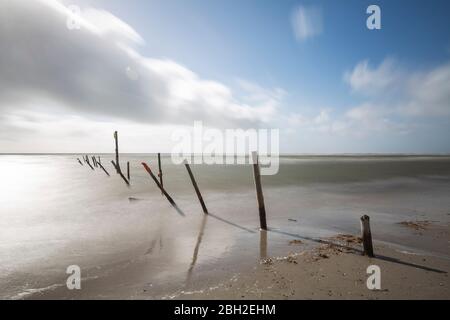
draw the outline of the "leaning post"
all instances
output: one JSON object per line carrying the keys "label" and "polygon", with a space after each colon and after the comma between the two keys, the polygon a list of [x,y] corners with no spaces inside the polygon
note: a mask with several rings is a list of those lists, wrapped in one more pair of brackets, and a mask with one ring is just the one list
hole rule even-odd
{"label": "leaning post", "polygon": [[195,178],[188,163],[187,162],[183,163],[185,164],[187,170],[193,185],[198,198],[203,210],[204,214],[208,214],[208,212],[205,204],[198,186],[196,182]]}
{"label": "leaning post", "polygon": [[149,166],[145,163],[143,162],[141,163],[144,167],[144,168],[149,174],[155,183],[162,192],[172,206],[176,209],[179,214],[183,216],[185,215],[178,207],[175,202],[171,197],[160,184],[158,180],[151,170]]}
{"label": "leaning post", "polygon": [[[158,174],[160,182],[161,187],[163,188],[163,182],[161,161],[161,155],[162,154],[158,153],[158,164],[159,170]],[[161,191],[162,195],[163,195],[162,189]]]}

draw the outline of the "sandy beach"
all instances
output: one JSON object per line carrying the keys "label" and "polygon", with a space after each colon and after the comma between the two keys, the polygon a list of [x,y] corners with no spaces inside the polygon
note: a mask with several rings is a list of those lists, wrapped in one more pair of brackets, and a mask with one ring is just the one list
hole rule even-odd
{"label": "sandy beach", "polygon": [[[82,167],[73,155],[1,156],[0,161],[6,183],[11,186],[0,201],[4,209],[0,227],[0,293],[2,299],[318,299],[396,299],[449,299],[449,285],[450,161],[448,157],[314,156],[281,158],[279,174],[262,178],[269,230],[261,233],[251,166],[192,166],[210,214],[203,214],[184,166],[174,165],[168,157],[163,159],[165,186],[184,215],[173,208],[140,165],[144,161],[154,165],[156,156],[150,155],[123,155],[122,159],[131,163],[132,185],[128,188],[117,174],[108,178],[103,171]],[[360,217],[365,214],[370,216],[376,258],[370,259],[361,255]],[[381,291],[370,291],[366,286],[368,265],[378,265],[381,269]],[[69,290],[66,284],[68,277],[67,268],[74,265],[81,269],[81,290]],[[103,162],[108,164],[114,155],[102,155]]]}
{"label": "sandy beach", "polygon": [[[362,246],[360,237],[346,234],[340,234],[333,237],[315,240],[315,248],[302,250],[306,243],[298,239],[291,240],[285,244],[291,247],[289,255],[261,258],[253,267],[245,268],[229,277],[220,276],[228,272],[222,268],[217,271],[213,277],[200,277],[195,281],[186,282],[182,289],[168,286],[155,295],[151,284],[147,283],[138,284],[131,289],[124,287],[115,291],[112,296],[136,299],[156,299],[207,300],[211,299],[238,300],[275,299],[273,300],[300,299],[399,299],[403,300],[416,299],[431,299],[446,300],[450,299],[450,259],[446,256],[437,257],[426,253],[414,253],[381,243],[375,245],[376,258],[370,258],[362,254]],[[427,222],[408,222],[404,224],[417,237],[424,241],[433,241],[448,247],[450,240],[449,225],[431,225]],[[26,298],[35,299],[52,299],[69,298],[76,299],[86,297],[86,291],[69,293],[65,288],[60,287],[30,295]],[[366,269],[374,264],[381,269],[381,289],[369,290],[366,283],[369,276]],[[91,279],[85,282],[88,297],[95,297],[96,292],[108,292],[108,281]],[[141,268],[129,268],[126,272],[146,272]]]}
{"label": "sandy beach", "polygon": [[[449,279],[450,261],[447,257],[431,257],[426,254],[416,254],[396,249],[383,244],[376,244],[376,258],[369,258],[362,255],[361,246],[353,241],[349,242],[345,240],[356,238],[339,235],[330,239],[325,239],[323,244],[312,250],[301,251],[293,249],[292,253],[283,257],[272,257],[261,260],[260,264],[250,271],[236,276],[211,288],[200,288],[189,291],[180,291],[168,297],[178,299],[336,299],[450,299],[450,283]],[[418,237],[431,237],[436,241],[449,243],[449,231],[448,226],[435,226],[423,231]],[[381,290],[368,290],[366,283],[369,276],[366,272],[369,265],[378,265],[381,270]],[[301,243],[296,242],[295,246],[301,247]]]}

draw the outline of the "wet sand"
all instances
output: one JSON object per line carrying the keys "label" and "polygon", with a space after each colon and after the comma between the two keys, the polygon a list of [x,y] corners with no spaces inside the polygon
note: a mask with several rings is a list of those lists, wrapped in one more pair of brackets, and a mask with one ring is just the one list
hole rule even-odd
{"label": "wet sand", "polygon": [[[446,299],[450,299],[450,257],[433,255],[424,252],[412,252],[380,242],[375,242],[375,258],[369,258],[362,255],[362,245],[359,237],[346,234],[338,234],[332,237],[310,240],[293,239],[285,242],[290,254],[282,256],[263,256],[252,266],[240,266],[237,272],[220,266],[189,279],[191,273],[187,273],[187,281],[180,287],[179,283],[167,283],[162,287],[143,281],[130,286],[129,278],[138,278],[146,272],[146,263],[133,263],[110,276],[83,280],[83,290],[69,291],[63,286],[29,295],[28,299],[109,299],[113,298],[130,299],[227,299],[235,300],[250,299]],[[411,231],[411,236],[419,238],[423,241],[433,241],[448,247],[450,242],[449,225],[429,224],[418,233],[411,225],[402,224]],[[366,283],[368,277],[367,268],[371,265],[379,266],[381,271],[381,290],[368,290]],[[111,281],[116,282],[121,276],[124,280],[122,286],[116,284],[112,290]],[[314,247],[309,245],[314,241]]]}
{"label": "wet sand", "polygon": [[[235,276],[208,288],[196,288],[189,291],[181,290],[165,297],[171,299],[446,299],[450,299],[450,283],[449,279],[450,261],[449,257],[437,257],[424,254],[416,254],[390,247],[384,244],[375,244],[376,258],[369,258],[362,255],[359,241],[348,242],[341,235],[329,239],[325,239],[323,244],[311,250],[301,251],[297,250],[285,257],[271,257],[263,260],[250,271]],[[368,290],[366,283],[368,276],[367,267],[371,265],[376,265],[380,267],[381,273],[381,290]],[[432,226],[423,232],[439,241],[449,244],[449,231],[448,226]],[[300,247],[302,243],[294,243]]]}
{"label": "wet sand", "polygon": [[[302,261],[313,250],[319,250],[326,240],[339,234],[359,235],[360,229],[359,217],[369,214],[377,254],[444,270],[450,254],[447,230],[450,219],[450,158],[435,157],[425,158],[334,157],[300,158],[282,157],[279,175],[263,177],[263,182],[269,232],[260,232],[252,171],[249,166],[192,166],[211,215],[203,215],[185,168],[171,163],[170,159],[164,158],[165,186],[186,216],[180,216],[167,201],[139,164],[143,161],[154,163],[155,155],[127,155],[122,160],[132,162],[133,182],[129,189],[118,175],[107,177],[104,172],[80,166],[73,155],[45,156],[0,156],[0,167],[4,170],[7,188],[0,202],[2,213],[0,226],[0,299],[154,299],[220,297],[224,294],[223,285],[237,278],[241,285],[260,286],[263,280],[251,279],[257,275],[264,279],[271,274],[264,267],[283,269],[285,261],[298,260],[287,265],[304,267],[289,272],[296,282],[294,298],[313,298],[322,288],[311,282],[318,263],[331,263],[325,277],[335,277],[334,259],[357,266],[359,261],[366,262],[357,252],[342,252],[317,261]],[[81,290],[68,291],[66,268],[75,264],[81,268]],[[285,298],[280,290],[275,291],[268,284],[259,289],[278,298]],[[288,257],[291,252],[295,256],[267,265],[259,261],[272,257]],[[239,299],[247,296],[236,289],[226,297]],[[302,282],[308,283],[308,292],[301,293]],[[397,271],[409,276],[411,267]],[[103,155],[101,159],[108,163],[112,155]],[[367,278],[364,273],[353,280],[358,281]],[[336,286],[346,279],[335,278]],[[400,251],[415,253],[402,255]],[[384,268],[393,264],[386,261]],[[189,296],[187,292],[198,292]]]}

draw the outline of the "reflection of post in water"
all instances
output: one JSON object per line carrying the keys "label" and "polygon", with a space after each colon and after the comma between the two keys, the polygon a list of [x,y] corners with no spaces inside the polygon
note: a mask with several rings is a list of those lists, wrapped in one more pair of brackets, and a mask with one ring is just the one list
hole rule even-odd
{"label": "reflection of post in water", "polygon": [[158,252],[160,255],[163,249],[163,240],[162,235],[166,232],[165,223],[165,219],[164,215],[160,212],[159,211],[158,220],[158,225],[159,225],[156,229],[156,234],[152,239],[150,246],[146,253],[147,254],[152,254],[154,253],[154,249],[158,249],[158,248],[156,248],[159,240],[159,251]]}
{"label": "reflection of post in water", "polygon": [[186,283],[190,280],[192,272],[197,260],[200,246],[204,232],[204,231],[208,217],[208,215],[203,215],[203,216],[200,229],[198,235],[197,240],[192,259],[192,261],[188,270],[187,279]]}
{"label": "reflection of post in water", "polygon": [[[154,253],[153,249],[154,250],[156,246],[158,241],[157,238],[159,237],[155,237],[151,242],[150,246],[147,250],[145,254],[148,255],[150,255]],[[159,252],[160,254],[163,248],[162,236],[160,233],[159,238]]]}
{"label": "reflection of post in water", "polygon": [[265,230],[260,230],[260,259],[264,259],[267,258],[267,231]]}

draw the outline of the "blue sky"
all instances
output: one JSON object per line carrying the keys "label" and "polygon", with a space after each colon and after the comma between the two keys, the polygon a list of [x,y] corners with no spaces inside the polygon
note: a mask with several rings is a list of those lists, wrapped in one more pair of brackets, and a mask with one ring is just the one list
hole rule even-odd
{"label": "blue sky", "polygon": [[[104,8],[126,21],[142,35],[146,42],[141,51],[149,56],[168,57],[194,70],[202,76],[219,80],[232,84],[234,78],[254,79],[264,86],[280,86],[287,89],[296,99],[307,96],[314,100],[328,99],[321,94],[326,91],[330,97],[327,101],[332,102],[337,97],[344,103],[351,101],[341,80],[344,71],[353,68],[357,62],[366,59],[377,65],[388,56],[397,57],[405,67],[426,68],[448,61],[450,54],[450,23],[448,19],[450,5],[448,1],[432,1],[426,6],[423,1],[364,1],[360,0],[340,1],[281,1],[253,0],[208,1],[200,0],[178,1],[107,0],[103,1],[89,1],[91,5]],[[299,5],[321,7],[325,29],[321,35],[301,43],[295,40],[290,20],[292,12]],[[382,30],[371,31],[366,28],[366,8],[371,4],[378,4],[382,11]]]}
{"label": "blue sky", "polygon": [[[172,61],[192,71],[200,78],[214,81],[229,88],[233,93],[232,101],[239,100],[242,105],[249,103],[248,96],[266,97],[266,101],[258,101],[259,105],[273,107],[272,121],[265,120],[257,126],[278,127],[284,130],[281,134],[281,145],[284,152],[318,152],[322,153],[347,152],[450,152],[449,129],[450,105],[449,92],[450,30],[450,3],[446,1],[364,1],[360,0],[342,1],[272,1],[265,0],[228,1],[173,1],[74,0],[61,2],[65,5],[76,4],[83,10],[93,8],[110,13],[131,27],[144,40],[143,44],[127,44],[142,57]],[[306,16],[313,10],[319,14],[321,30],[305,39],[296,38],[293,22],[296,10],[303,10]],[[366,8],[374,3],[381,8],[382,30],[368,30],[366,26]],[[170,118],[160,122],[170,124]],[[74,110],[79,106],[68,106]]]}

